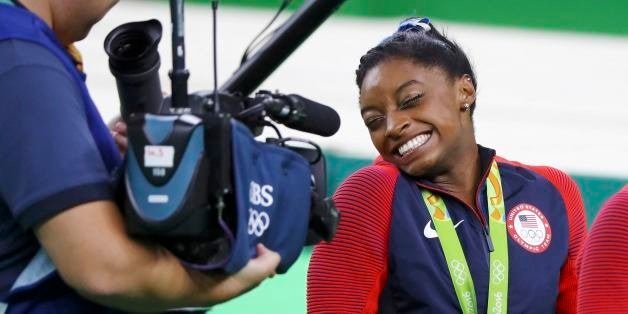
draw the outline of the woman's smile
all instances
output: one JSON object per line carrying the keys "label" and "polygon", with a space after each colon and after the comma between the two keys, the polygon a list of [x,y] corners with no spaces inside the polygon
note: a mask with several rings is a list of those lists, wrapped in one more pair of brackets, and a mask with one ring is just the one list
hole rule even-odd
{"label": "woman's smile", "polygon": [[430,140],[432,134],[431,130],[420,134],[401,145],[397,150],[397,154],[402,158],[405,158],[417,151],[425,144]]}

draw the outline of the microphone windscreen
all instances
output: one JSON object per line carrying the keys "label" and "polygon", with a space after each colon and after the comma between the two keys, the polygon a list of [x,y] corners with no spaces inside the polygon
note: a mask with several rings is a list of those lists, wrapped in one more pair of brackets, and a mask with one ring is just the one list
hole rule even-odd
{"label": "microphone windscreen", "polygon": [[340,126],[340,118],[337,112],[330,107],[295,94],[291,94],[287,96],[290,97],[293,103],[298,105],[302,118],[301,118],[285,123],[286,126],[298,130],[323,136],[330,136],[336,133]]}

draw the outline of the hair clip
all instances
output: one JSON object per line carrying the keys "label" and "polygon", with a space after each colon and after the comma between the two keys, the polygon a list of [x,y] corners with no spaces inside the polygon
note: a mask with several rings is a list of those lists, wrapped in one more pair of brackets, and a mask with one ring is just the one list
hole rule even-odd
{"label": "hair clip", "polygon": [[405,20],[400,23],[397,29],[397,32],[401,32],[410,30],[413,31],[423,31],[427,32],[431,30],[430,19],[426,17],[413,17]]}
{"label": "hair clip", "polygon": [[427,32],[432,29],[430,25],[430,19],[426,17],[412,17],[405,20],[401,21],[395,33],[387,37],[380,41],[380,45],[386,42],[392,38],[397,33],[406,31]]}

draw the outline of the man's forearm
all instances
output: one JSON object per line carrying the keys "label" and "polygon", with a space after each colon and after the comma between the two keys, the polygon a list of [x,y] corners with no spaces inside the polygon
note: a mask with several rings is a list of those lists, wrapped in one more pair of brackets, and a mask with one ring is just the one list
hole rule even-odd
{"label": "man's forearm", "polygon": [[224,301],[239,294],[265,278],[274,271],[279,259],[278,254],[268,251],[260,261],[252,260],[242,272],[229,277],[221,276],[208,276],[196,271],[186,269],[176,257],[160,246],[143,243],[129,237],[125,232],[123,221],[115,204],[107,201],[99,201],[81,205],[67,210],[55,216],[37,228],[36,233],[44,248],[52,259],[64,280],[81,294],[98,303],[128,311],[156,311],[185,306],[204,306]]}

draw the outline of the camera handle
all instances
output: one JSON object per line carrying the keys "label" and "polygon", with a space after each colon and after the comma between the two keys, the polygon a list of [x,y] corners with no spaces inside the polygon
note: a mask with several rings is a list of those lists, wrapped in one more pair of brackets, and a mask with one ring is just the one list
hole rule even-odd
{"label": "camera handle", "polygon": [[236,71],[219,89],[220,92],[224,92],[232,94],[239,94],[245,96],[250,94],[313,33],[332,13],[336,11],[345,0],[310,0],[305,3],[295,12],[291,16],[258,51],[251,56]]}
{"label": "camera handle", "polygon": [[172,69],[169,74],[171,80],[172,106],[177,107],[184,108],[188,107],[188,90],[187,81],[189,77],[189,72],[185,67],[185,55],[184,32],[184,7],[183,0],[170,0],[170,7],[172,26]]}

